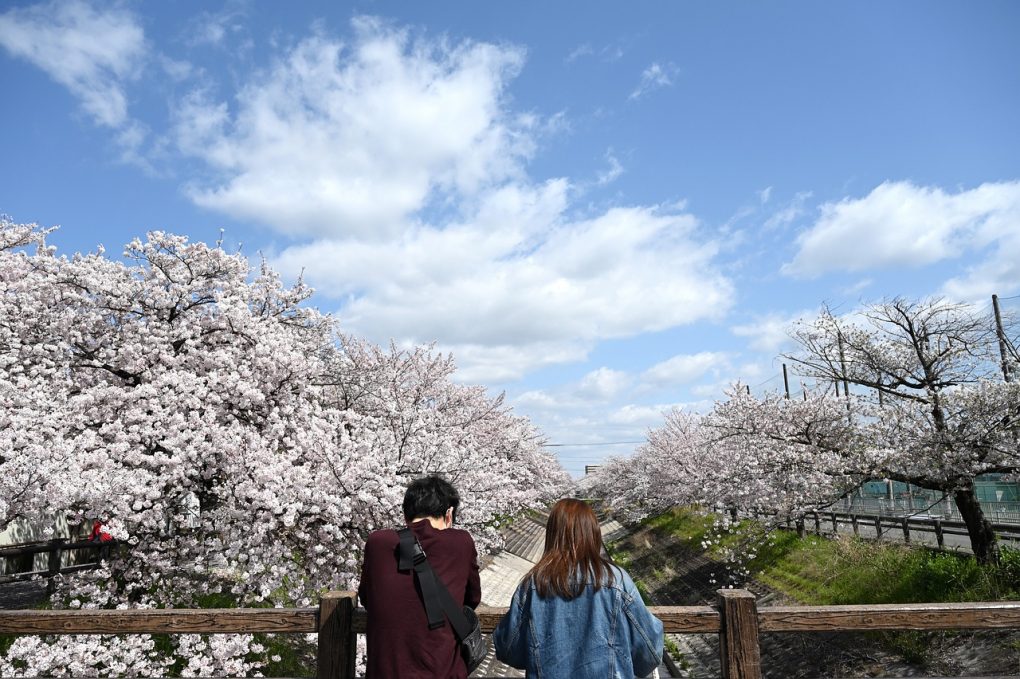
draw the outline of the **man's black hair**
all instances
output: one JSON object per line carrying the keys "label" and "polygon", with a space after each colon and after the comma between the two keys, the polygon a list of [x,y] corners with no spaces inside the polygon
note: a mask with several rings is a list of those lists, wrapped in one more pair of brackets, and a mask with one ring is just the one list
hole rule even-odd
{"label": "man's black hair", "polygon": [[405,493],[402,506],[405,519],[409,521],[418,517],[442,518],[448,509],[452,507],[455,519],[460,499],[457,491],[451,484],[441,477],[436,475],[432,475],[415,479],[408,487]]}

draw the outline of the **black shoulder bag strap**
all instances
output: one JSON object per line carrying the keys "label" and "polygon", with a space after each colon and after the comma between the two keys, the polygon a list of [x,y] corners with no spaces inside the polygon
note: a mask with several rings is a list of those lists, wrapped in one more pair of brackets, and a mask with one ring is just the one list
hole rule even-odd
{"label": "black shoulder bag strap", "polygon": [[404,528],[397,531],[400,539],[398,570],[414,570],[419,581],[430,629],[434,629],[444,626],[444,612],[460,640],[466,639],[472,630],[461,609],[453,599],[445,585],[438,579],[427,560],[426,555],[410,528]]}

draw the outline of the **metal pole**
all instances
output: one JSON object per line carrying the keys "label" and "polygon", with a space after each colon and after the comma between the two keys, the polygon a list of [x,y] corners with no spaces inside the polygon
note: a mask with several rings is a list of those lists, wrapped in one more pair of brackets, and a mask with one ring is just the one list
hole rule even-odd
{"label": "metal pole", "polygon": [[1001,368],[1006,382],[1010,382],[1011,378],[1007,356],[1006,341],[1002,323],[997,294],[992,294],[992,300],[993,308],[1001,359]]}

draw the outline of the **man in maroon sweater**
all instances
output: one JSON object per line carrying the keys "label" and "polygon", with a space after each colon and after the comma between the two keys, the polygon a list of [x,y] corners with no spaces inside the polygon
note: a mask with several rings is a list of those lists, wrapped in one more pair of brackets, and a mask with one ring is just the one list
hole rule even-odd
{"label": "man in maroon sweater", "polygon": [[[370,535],[366,544],[359,594],[360,602],[368,611],[367,642],[368,647],[367,674],[368,679],[465,679],[467,672],[449,621],[442,627],[430,631],[421,593],[412,570],[398,571],[398,533],[394,530],[379,530]],[[407,489],[403,503],[404,518],[416,536],[433,570],[455,600],[473,608],[480,603],[479,570],[474,542],[467,531],[452,528],[460,496],[452,485],[437,475],[416,479]]]}

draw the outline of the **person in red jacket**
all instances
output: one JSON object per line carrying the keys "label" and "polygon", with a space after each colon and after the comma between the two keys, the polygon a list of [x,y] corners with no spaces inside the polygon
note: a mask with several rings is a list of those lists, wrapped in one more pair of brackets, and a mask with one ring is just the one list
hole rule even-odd
{"label": "person in red jacket", "polygon": [[106,530],[102,522],[98,519],[94,521],[92,531],[88,539],[91,542],[107,543],[113,541],[113,536],[108,532]]}
{"label": "person in red jacket", "polygon": [[[399,537],[396,530],[379,530],[368,536],[358,593],[361,603],[368,612],[367,639],[367,676],[373,679],[466,679],[467,671],[449,621],[437,629],[430,630],[420,590],[416,587],[413,570],[398,570]],[[455,600],[473,608],[480,604],[481,594],[477,554],[472,537],[467,531],[453,528],[460,497],[455,488],[441,477],[430,476],[414,480],[407,489],[403,502],[403,517],[416,536],[433,570]]]}

